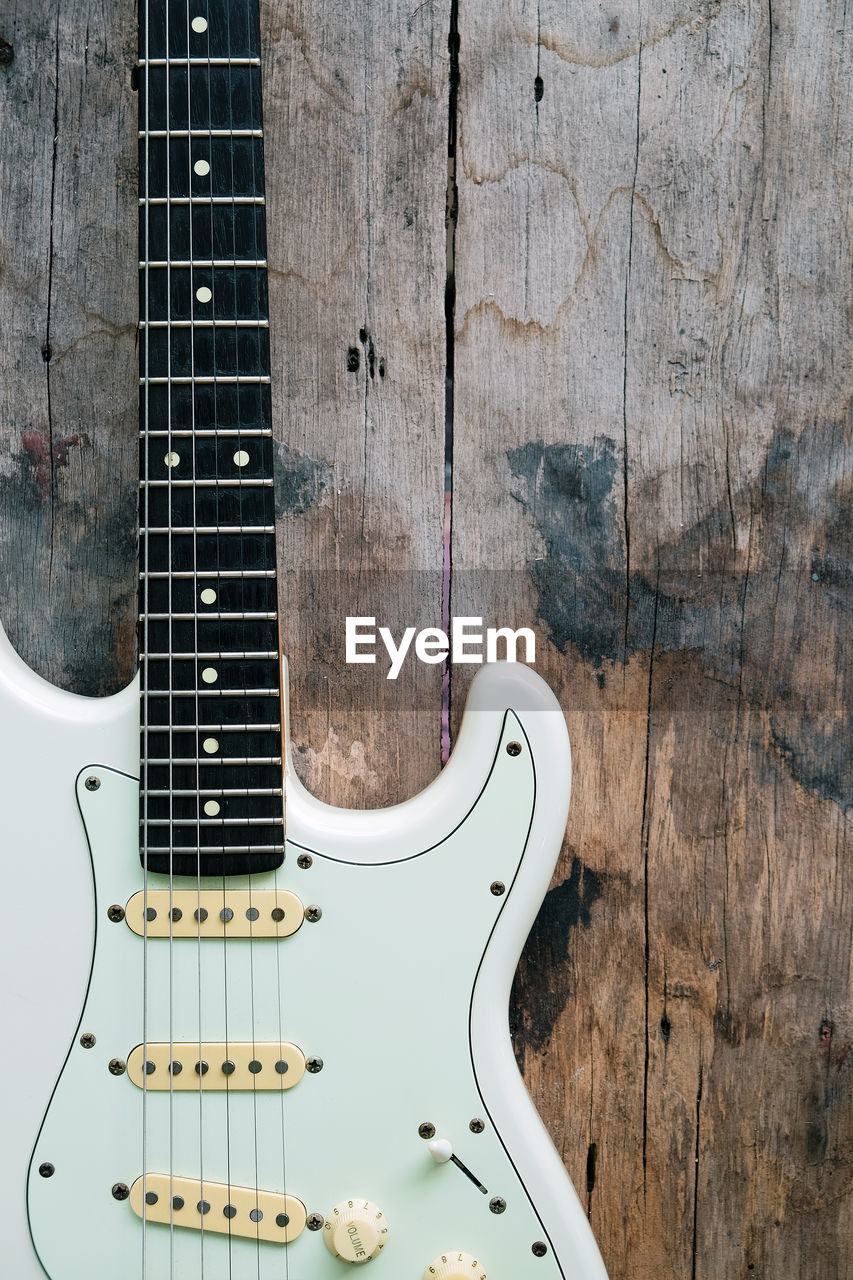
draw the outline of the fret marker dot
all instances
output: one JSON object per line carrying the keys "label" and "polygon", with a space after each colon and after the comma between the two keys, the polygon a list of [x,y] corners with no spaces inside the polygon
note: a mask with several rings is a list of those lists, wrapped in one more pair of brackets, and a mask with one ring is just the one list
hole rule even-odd
{"label": "fret marker dot", "polygon": [[196,297],[199,302],[204,303],[209,303],[212,298],[212,290],[206,286],[201,286],[196,292]]}
{"label": "fret marker dot", "polygon": [[191,24],[193,31],[200,34],[205,32],[208,28],[208,21],[203,17],[199,16],[194,18],[193,17]]}
{"label": "fret marker dot", "polygon": [[213,754],[219,750],[219,742],[214,738],[206,738],[203,742],[203,748],[206,753]]}
{"label": "fret marker dot", "polygon": [[233,455],[233,460],[236,466],[243,467],[249,463],[250,459],[248,452],[244,450],[239,450]]}
{"label": "fret marker dot", "polygon": [[200,599],[205,604],[211,604],[215,602],[217,597],[214,589],[210,588],[206,588],[201,592]]}
{"label": "fret marker dot", "polygon": [[202,670],[202,679],[205,683],[210,684],[215,683],[218,678],[218,674],[216,670],[210,666]]}
{"label": "fret marker dot", "polygon": [[170,452],[165,455],[164,461],[167,468],[174,468],[180,463],[180,455],[176,452]]}
{"label": "fret marker dot", "polygon": [[220,812],[220,804],[214,800],[210,800],[204,803],[204,810],[205,814],[212,817],[218,815]]}
{"label": "fret marker dot", "polygon": [[200,159],[193,164],[194,172],[200,176],[206,176],[210,171],[210,165],[206,160]]}

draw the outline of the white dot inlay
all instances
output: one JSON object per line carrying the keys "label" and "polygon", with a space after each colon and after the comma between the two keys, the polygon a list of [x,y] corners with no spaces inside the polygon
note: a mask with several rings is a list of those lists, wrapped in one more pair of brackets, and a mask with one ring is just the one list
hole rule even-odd
{"label": "white dot inlay", "polygon": [[211,667],[208,667],[203,669],[201,674],[204,682],[208,684],[211,684],[216,682],[218,678],[217,670]]}
{"label": "white dot inlay", "polygon": [[216,591],[211,588],[206,588],[201,592],[200,597],[201,601],[205,604],[211,604],[215,602],[217,597]]}
{"label": "white dot inlay", "polygon": [[204,813],[209,816],[213,817],[220,813],[220,804],[214,800],[210,800],[204,803]]}
{"label": "white dot inlay", "polygon": [[203,748],[206,753],[211,754],[218,752],[219,748],[219,742],[214,738],[206,738],[203,742]]}
{"label": "white dot inlay", "polygon": [[176,452],[169,452],[164,456],[164,461],[167,468],[174,468],[180,463],[180,455]]}
{"label": "white dot inlay", "polygon": [[233,460],[236,466],[243,467],[249,463],[250,459],[249,453],[244,450],[239,450],[233,455]]}
{"label": "white dot inlay", "polygon": [[206,286],[202,286],[196,290],[196,297],[199,302],[204,303],[209,303],[212,299],[212,292],[210,288]]}
{"label": "white dot inlay", "polygon": [[193,17],[191,24],[193,31],[200,34],[205,32],[208,28],[208,21],[203,17],[199,16],[194,18]]}
{"label": "white dot inlay", "polygon": [[193,167],[196,174],[200,176],[206,176],[210,171],[210,165],[206,160],[200,159],[195,162]]}

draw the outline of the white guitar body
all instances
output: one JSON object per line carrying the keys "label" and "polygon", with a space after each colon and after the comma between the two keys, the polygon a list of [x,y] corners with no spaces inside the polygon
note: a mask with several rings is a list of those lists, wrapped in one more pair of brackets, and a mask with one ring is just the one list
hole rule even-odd
{"label": "white guitar body", "polygon": [[[569,744],[561,711],[544,682],[524,666],[496,664],[478,675],[452,760],[435,783],[407,803],[372,813],[336,810],[310,797],[290,770],[287,782],[287,858],[280,870],[252,877],[252,890],[287,889],[323,913],[287,938],[142,938],[106,912],[144,888],[138,850],[138,695],[135,685],[108,699],[86,699],[54,689],[25,667],[0,629],[0,772],[4,865],[3,1253],[4,1271],[17,1280],[223,1280],[341,1280],[349,1268],[324,1245],[325,1230],[305,1229],[287,1245],[199,1228],[197,1205],[187,1203],[170,1225],[143,1220],[112,1189],[153,1173],[286,1193],[320,1216],[353,1197],[379,1205],[389,1229],[384,1249],[366,1264],[378,1280],[420,1280],[433,1260],[465,1253],[470,1280],[607,1280],[585,1214],[518,1075],[507,1030],[508,995],[517,959],[550,879],[564,829],[570,782]],[[290,1090],[152,1092],[107,1069],[111,1059],[125,1060],[144,1039],[178,1046],[220,1041],[291,1042],[324,1064]],[[430,1123],[486,1191],[451,1160],[437,1164],[418,1128]],[[148,893],[169,886],[168,877],[148,874]],[[183,878],[173,888],[197,890],[197,882]],[[221,878],[200,885],[223,891]]]}

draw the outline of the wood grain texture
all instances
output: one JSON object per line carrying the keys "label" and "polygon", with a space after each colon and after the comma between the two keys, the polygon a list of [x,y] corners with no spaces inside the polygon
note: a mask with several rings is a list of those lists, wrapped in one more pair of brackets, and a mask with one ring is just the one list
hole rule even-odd
{"label": "wood grain texture", "polygon": [[[661,0],[641,6],[461,3],[453,347],[453,610],[498,625],[536,625],[538,668],[561,694],[575,745],[575,793],[564,858],[522,961],[512,1003],[518,1053],[529,1084],[587,1207],[613,1280],[799,1277],[849,1280],[853,1206],[849,679],[850,535],[850,22],[842,4]],[[409,664],[397,684],[342,662],[346,611],[420,625],[439,622],[445,393],[445,191],[452,4],[371,7],[263,0],[270,260],[283,622],[292,662],[297,767],[316,792],[338,803],[379,804],[417,790],[437,771],[440,673]],[[123,686],[133,670],[136,391],[134,6],[10,0],[0,18],[15,59],[0,66],[0,611],[15,645],[53,682],[94,695]],[[462,709],[466,670],[452,675],[453,715]]]}
{"label": "wood grain texture", "polygon": [[518,1],[499,7],[461,5],[453,524],[454,612],[540,626],[537,665],[562,693],[578,770],[564,859],[523,961],[513,1002],[525,1072],[586,1203],[612,1277],[848,1276],[853,1186],[851,1063],[849,810],[850,396],[850,61],[842,6],[674,3],[607,9]]}

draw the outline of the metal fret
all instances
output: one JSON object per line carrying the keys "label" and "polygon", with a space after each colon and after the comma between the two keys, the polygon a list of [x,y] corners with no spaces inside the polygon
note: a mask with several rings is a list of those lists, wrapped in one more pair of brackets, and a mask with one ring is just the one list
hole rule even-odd
{"label": "metal fret", "polygon": [[243,205],[248,204],[265,205],[265,196],[203,196],[181,197],[177,196],[155,197],[140,196],[138,200],[140,205],[184,205],[195,204],[202,205],[206,204],[219,205]]}
{"label": "metal fret", "polygon": [[214,611],[206,613],[189,612],[151,613],[139,612],[139,621],[187,621],[200,620],[211,621],[264,620],[268,621],[275,620],[278,616],[276,611],[268,612],[228,612],[218,613]]}
{"label": "metal fret", "polygon": [[215,376],[188,376],[172,377],[164,376],[148,377],[142,376],[139,380],[140,385],[155,385],[238,384],[262,384],[267,385],[271,382],[269,375]]}
{"label": "metal fret", "polygon": [[139,482],[139,488],[200,488],[204,489],[217,488],[245,488],[274,487],[274,479],[261,479],[224,479],[202,480],[152,480]]}
{"label": "metal fret", "polygon": [[184,819],[166,818],[149,818],[141,821],[141,825],[150,827],[179,826],[218,827],[234,826],[245,827],[281,827],[283,823],[282,817],[264,818],[200,818]]}
{"label": "metal fret", "polygon": [[171,660],[186,661],[209,660],[277,660],[280,656],[278,651],[229,651],[221,650],[216,652],[210,651],[202,651],[195,653],[182,653],[152,652],[141,656],[141,662]]}
{"label": "metal fret", "polygon": [[164,438],[227,437],[245,437],[249,438],[272,437],[272,430],[268,428],[239,428],[161,429],[142,429],[139,433],[140,438]]}
{"label": "metal fret", "polygon": [[[240,853],[244,854],[257,853],[283,853],[286,848],[283,844],[265,844],[260,846],[256,845],[228,845],[204,846],[201,850],[202,855]],[[172,845],[169,851],[159,849],[149,850],[149,857],[161,855],[171,852],[173,854],[185,854],[199,855],[199,846],[188,846]],[[177,822],[173,825],[196,825],[194,821],[190,824]],[[279,820],[279,825],[283,825]]]}
{"label": "metal fret", "polygon": [[182,757],[178,760],[171,757],[147,757],[144,763],[149,766],[156,766],[173,765],[177,768],[181,767],[198,765],[221,766],[266,766],[282,764],[282,757],[222,757],[206,756],[204,757]]}
{"label": "metal fret", "polygon": [[149,58],[151,59],[139,58],[138,63],[139,67],[150,66],[183,65],[216,66],[261,66],[261,59],[256,57],[215,57],[209,58],[192,56],[194,57]]}
{"label": "metal fret", "polygon": [[255,328],[266,329],[270,326],[268,319],[233,319],[195,319],[191,320],[140,320],[137,327],[146,328],[184,329],[191,328]]}
{"label": "metal fret", "polygon": [[275,533],[275,526],[200,526],[196,527],[174,526],[148,526],[140,525],[140,532],[148,534],[170,534],[174,536],[183,536],[197,534],[201,535],[238,534],[254,535]]}
{"label": "metal fret", "polygon": [[228,268],[267,268],[267,259],[199,259],[195,260],[179,259],[171,260],[140,260],[138,264],[140,271],[146,267],[156,269],[200,268],[205,269]]}
{"label": "metal fret", "polygon": [[240,580],[244,578],[254,579],[263,578],[274,579],[277,575],[275,570],[229,570],[225,571],[200,570],[196,571],[141,571],[138,575],[140,579],[185,580],[206,579],[221,580]]}
{"label": "metal fret", "polygon": [[176,129],[138,130],[138,138],[187,138],[200,137],[204,138],[263,137],[263,131],[259,129],[196,129],[190,130]]}
{"label": "metal fret", "polygon": [[150,797],[160,798],[181,797],[194,797],[211,793],[218,797],[270,796],[284,796],[283,788],[229,788],[225,789],[203,788],[199,790],[161,790],[149,789],[146,794]]}

